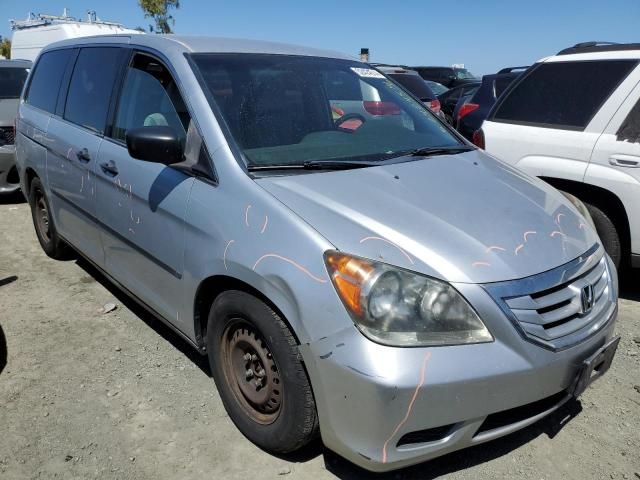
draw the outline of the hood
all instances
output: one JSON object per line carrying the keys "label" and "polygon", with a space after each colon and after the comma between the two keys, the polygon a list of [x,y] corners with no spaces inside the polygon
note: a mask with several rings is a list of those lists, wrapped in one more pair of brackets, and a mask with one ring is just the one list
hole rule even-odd
{"label": "hood", "polygon": [[257,182],[313,227],[341,251],[385,262],[452,282],[483,283],[522,278],[557,267],[581,255],[598,241],[595,232],[563,195],[539,179],[531,177],[479,151],[462,154],[430,157],[420,160],[352,170],[260,178]]}

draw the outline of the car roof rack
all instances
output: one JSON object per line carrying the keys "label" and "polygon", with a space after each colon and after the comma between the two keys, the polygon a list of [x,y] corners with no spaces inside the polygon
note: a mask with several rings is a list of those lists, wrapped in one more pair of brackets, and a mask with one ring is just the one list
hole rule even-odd
{"label": "car roof rack", "polygon": [[497,72],[497,74],[501,74],[510,73],[516,70],[525,70],[529,68],[529,66],[517,66],[515,67],[507,67],[502,69]]}
{"label": "car roof rack", "polygon": [[640,43],[621,43],[598,41],[590,41],[588,42],[582,42],[568,48],[562,50],[556,55],[565,55],[583,53],[603,52],[612,51],[640,50]]}

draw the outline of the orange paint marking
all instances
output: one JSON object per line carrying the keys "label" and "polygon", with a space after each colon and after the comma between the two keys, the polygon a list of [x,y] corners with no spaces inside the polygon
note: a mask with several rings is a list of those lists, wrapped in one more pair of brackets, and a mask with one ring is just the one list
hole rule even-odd
{"label": "orange paint marking", "polygon": [[490,267],[491,265],[491,264],[487,262],[483,262],[479,261],[478,262],[474,262],[472,263],[472,267],[479,267],[483,266],[486,267]]}
{"label": "orange paint marking", "polygon": [[567,236],[564,233],[556,230],[556,231],[551,232],[550,237],[552,237],[552,238],[558,235],[560,235],[564,237]]}
{"label": "orange paint marking", "polygon": [[506,249],[502,247],[498,246],[491,246],[486,249],[486,253],[489,253],[494,250],[502,251],[506,251]]}
{"label": "orange paint marking", "polygon": [[266,254],[259,258],[254,265],[253,270],[255,271],[257,267],[264,259],[269,258],[276,258],[286,262],[294,266],[314,280],[320,283],[326,283],[328,280],[321,278],[314,275],[308,270],[304,267],[296,262],[288,258],[275,254]]}
{"label": "orange paint marking", "polygon": [[228,270],[226,261],[227,251],[230,245],[236,241],[234,240],[230,240],[227,244],[224,250],[223,259],[225,270]]}
{"label": "orange paint marking", "polygon": [[389,244],[393,246],[401,252],[408,260],[411,264],[415,264],[413,260],[401,247],[394,243],[384,238],[380,237],[371,236],[369,237],[365,237],[359,241],[361,244],[366,241],[375,240],[382,241]]}
{"label": "orange paint marking", "polygon": [[246,208],[245,211],[245,224],[248,228],[250,226],[248,220],[248,214],[249,210],[251,207],[250,203]]}
{"label": "orange paint marking", "polygon": [[420,389],[423,385],[425,381],[426,371],[427,366],[429,361],[431,357],[431,352],[426,352],[423,360],[419,383],[416,388],[411,399],[404,417],[401,421],[395,428],[389,437],[384,443],[382,451],[382,463],[386,463],[387,459],[387,446],[390,440],[397,434],[401,427],[405,424],[409,417],[411,413],[414,404],[418,395]]}

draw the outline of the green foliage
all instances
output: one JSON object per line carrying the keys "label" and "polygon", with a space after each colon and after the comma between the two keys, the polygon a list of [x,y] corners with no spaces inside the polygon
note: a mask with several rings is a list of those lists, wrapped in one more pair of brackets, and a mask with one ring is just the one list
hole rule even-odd
{"label": "green foliage", "polygon": [[11,40],[7,39],[2,39],[2,41],[0,41],[0,55],[3,56],[8,59],[10,58],[11,48]]}
{"label": "green foliage", "polygon": [[155,23],[155,27],[150,25],[149,30],[158,33],[172,33],[172,26],[176,25],[173,16],[169,13],[172,8],[178,9],[180,6],[179,0],[138,0],[139,5],[145,13],[145,18],[152,18]]}

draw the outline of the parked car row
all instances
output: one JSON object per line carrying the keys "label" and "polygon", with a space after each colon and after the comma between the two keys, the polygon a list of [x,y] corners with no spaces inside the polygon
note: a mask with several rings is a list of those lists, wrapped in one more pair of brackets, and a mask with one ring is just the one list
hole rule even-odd
{"label": "parked car row", "polygon": [[[55,43],[41,52],[24,87],[17,120],[16,152],[20,184],[30,204],[36,236],[47,255],[62,259],[72,248],[206,356],[228,415],[246,437],[262,448],[279,454],[300,449],[320,434],[326,446],[366,469],[381,471],[402,467],[507,435],[551,413],[608,370],[620,339],[614,335],[618,291],[616,271],[581,201],[503,163],[464,140],[437,115],[437,105],[416,74],[402,68],[379,69],[334,53],[274,43],[200,37],[134,35],[84,38]],[[510,118],[525,126],[516,107],[523,101],[536,120],[570,122],[590,116],[582,111],[604,100],[593,87],[589,101],[576,112],[557,112],[562,100],[558,95],[547,119],[536,105],[546,90],[525,102],[528,82],[504,93],[484,130],[488,145],[500,150],[512,133],[499,133]],[[618,81],[628,90],[640,70],[625,60],[612,66],[613,80],[597,79],[605,70],[579,70],[606,90]],[[617,132],[624,141],[636,141],[635,122]],[[465,72],[455,72],[456,80],[468,80]],[[548,73],[534,66],[550,85]]]}
{"label": "parked car row", "polygon": [[18,109],[20,95],[31,65],[30,61],[18,61],[0,60],[0,195],[11,195],[19,189],[19,181],[18,172],[15,165],[15,121]]}

